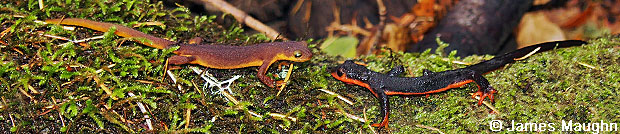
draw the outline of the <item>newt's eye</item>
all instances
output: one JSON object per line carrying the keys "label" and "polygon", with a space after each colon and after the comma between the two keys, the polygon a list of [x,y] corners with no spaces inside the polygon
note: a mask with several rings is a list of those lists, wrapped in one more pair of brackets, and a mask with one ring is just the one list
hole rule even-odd
{"label": "newt's eye", "polygon": [[294,54],[295,58],[299,58],[302,57],[302,53],[298,50],[293,52],[295,53]]}
{"label": "newt's eye", "polygon": [[342,70],[343,69],[339,69],[336,71],[337,75],[342,77],[344,74]]}

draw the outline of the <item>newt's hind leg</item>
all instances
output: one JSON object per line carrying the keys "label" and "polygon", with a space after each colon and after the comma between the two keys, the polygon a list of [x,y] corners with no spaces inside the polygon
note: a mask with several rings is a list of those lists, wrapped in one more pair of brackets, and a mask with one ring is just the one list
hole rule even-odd
{"label": "newt's hind leg", "polygon": [[195,37],[191,39],[187,42],[190,44],[201,44],[203,40],[201,37]]}
{"label": "newt's hind leg", "polygon": [[397,76],[403,73],[404,71],[404,67],[402,65],[398,65],[394,67],[387,73],[389,76]]}
{"label": "newt's hind leg", "polygon": [[474,98],[477,96],[481,97],[479,99],[478,105],[481,105],[483,101],[488,96],[492,103],[494,100],[494,95],[492,94],[496,93],[496,90],[489,84],[488,80],[481,75],[481,74],[474,72],[473,77],[474,82],[476,83],[479,89],[477,92],[472,95],[472,98]]}
{"label": "newt's hind leg", "polygon": [[423,69],[423,76],[432,75],[436,72],[434,72],[432,71],[427,69]]}
{"label": "newt's hind leg", "polygon": [[381,110],[379,118],[382,118],[380,123],[376,123],[371,125],[371,126],[381,128],[388,128],[389,116],[390,111],[389,100],[388,96],[381,90],[376,90],[373,92],[377,93],[376,96],[380,103],[380,106]]}
{"label": "newt's hind leg", "polygon": [[179,65],[180,64],[187,64],[192,62],[196,60],[196,58],[192,56],[184,56],[174,55],[169,58],[168,59],[169,64]]}

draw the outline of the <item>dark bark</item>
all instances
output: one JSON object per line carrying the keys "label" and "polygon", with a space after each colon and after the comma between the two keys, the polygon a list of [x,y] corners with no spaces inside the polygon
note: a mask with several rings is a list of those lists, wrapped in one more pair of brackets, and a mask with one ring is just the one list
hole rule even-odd
{"label": "dark bark", "polygon": [[453,50],[457,50],[457,56],[466,56],[476,54],[501,54],[502,50],[512,50],[516,49],[516,44],[511,37],[513,30],[519,23],[521,18],[529,9],[532,5],[533,0],[461,0],[454,7],[440,22],[432,31],[426,34],[423,40],[409,47],[407,52],[420,52],[430,48],[434,49],[437,48],[436,38],[439,37],[442,41],[450,44],[450,46],[444,49],[448,52]]}

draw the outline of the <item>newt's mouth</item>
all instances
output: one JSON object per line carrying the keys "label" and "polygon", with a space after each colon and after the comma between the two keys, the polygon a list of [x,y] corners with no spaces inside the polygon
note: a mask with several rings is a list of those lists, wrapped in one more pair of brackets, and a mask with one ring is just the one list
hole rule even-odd
{"label": "newt's mouth", "polygon": [[349,84],[352,84],[349,82],[350,80],[347,76],[346,78],[346,74],[342,73],[343,72],[338,69],[334,69],[334,71],[332,71],[331,75],[338,80],[345,82]]}
{"label": "newt's mouth", "polygon": [[342,68],[337,68],[339,69],[334,69],[334,70],[331,74],[335,79],[339,80],[348,84],[354,85],[358,85],[363,87],[367,89],[372,92],[375,97],[379,97],[378,96],[370,87],[370,85],[359,80],[347,77],[345,72],[344,74],[340,69]]}
{"label": "newt's mouth", "polygon": [[342,70],[341,69],[343,68],[334,68],[331,74],[335,79],[339,80],[348,84],[353,84],[358,83],[360,82],[356,82],[358,81],[347,77],[345,73],[344,74]]}

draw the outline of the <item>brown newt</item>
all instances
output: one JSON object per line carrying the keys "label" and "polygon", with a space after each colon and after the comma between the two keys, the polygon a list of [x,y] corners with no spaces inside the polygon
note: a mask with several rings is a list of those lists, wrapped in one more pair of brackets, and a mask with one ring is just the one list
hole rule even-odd
{"label": "brown newt", "polygon": [[77,26],[84,27],[99,31],[104,32],[112,27],[116,28],[115,34],[122,37],[141,38],[147,39],[144,41],[137,41],[140,43],[153,48],[164,49],[176,46],[180,47],[172,53],[178,54],[173,56],[168,59],[170,64],[196,64],[210,68],[223,69],[234,69],[255,66],[259,66],[257,77],[265,84],[270,87],[274,87],[277,83],[265,75],[270,65],[276,61],[283,60],[298,62],[304,62],[311,59],[312,53],[307,46],[305,42],[280,42],[262,43],[253,45],[245,46],[215,45],[201,44],[193,44],[179,43],[156,37],[121,25],[76,18],[69,18],[65,19],[52,19],[46,20],[47,23],[56,24]]}

